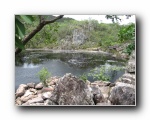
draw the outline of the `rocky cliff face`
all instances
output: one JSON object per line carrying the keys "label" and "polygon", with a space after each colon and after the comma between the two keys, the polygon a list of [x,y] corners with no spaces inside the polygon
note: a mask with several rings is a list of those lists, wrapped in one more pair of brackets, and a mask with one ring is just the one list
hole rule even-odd
{"label": "rocky cliff face", "polygon": [[57,49],[78,49],[78,47],[86,42],[86,40],[88,40],[90,36],[90,32],[94,29],[94,25],[89,21],[87,24],[81,25],[77,25],[77,27],[72,30],[72,32],[65,36],[66,37],[60,40],[61,41],[59,45],[59,48]]}
{"label": "rocky cliff face", "polygon": [[73,31],[73,35],[72,44],[76,45],[80,45],[83,44],[88,37],[85,32],[87,32],[83,29],[76,29]]}

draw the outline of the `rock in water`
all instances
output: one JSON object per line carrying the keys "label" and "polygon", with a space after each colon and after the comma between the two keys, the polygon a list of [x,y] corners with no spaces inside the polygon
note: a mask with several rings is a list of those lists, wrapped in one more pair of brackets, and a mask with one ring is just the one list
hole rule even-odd
{"label": "rock in water", "polygon": [[70,73],[67,73],[67,74],[63,76],[63,77],[59,79],[57,83],[53,92],[52,91],[52,95],[49,100],[50,100],[49,105],[55,105],[53,104],[62,105],[94,105],[93,96],[89,88],[86,83],[85,83],[81,80],[79,80],[74,76]]}
{"label": "rock in water", "polygon": [[115,86],[111,91],[109,98],[109,99],[113,105],[135,105],[135,89],[127,86]]}

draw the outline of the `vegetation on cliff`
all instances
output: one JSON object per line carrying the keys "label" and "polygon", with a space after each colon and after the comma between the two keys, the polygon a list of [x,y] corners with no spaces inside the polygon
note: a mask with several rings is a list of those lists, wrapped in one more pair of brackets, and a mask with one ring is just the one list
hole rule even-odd
{"label": "vegetation on cliff", "polygon": [[[16,18],[16,26],[19,25],[24,30],[20,29],[17,29],[20,27],[16,27],[16,43],[15,41],[16,47],[17,48],[18,47],[23,50],[25,44],[25,48],[39,48],[60,49],[83,49],[96,48],[100,48],[101,50],[105,50],[109,48],[111,46],[119,46],[128,43],[127,48],[123,51],[129,53],[127,54],[131,54],[132,50],[135,49],[135,24],[133,23],[126,25],[121,25],[114,21],[118,19],[116,15],[106,15],[107,19],[112,19],[113,23],[110,24],[100,23],[96,20],[90,19],[88,20],[78,21],[71,18],[62,18],[62,15],[59,19],[55,19],[58,18],[51,15],[47,16],[39,16],[35,15],[37,16],[30,16],[24,17],[26,16],[22,16],[20,17],[24,19],[20,19],[17,15]],[[28,43],[24,44],[24,40],[25,39],[26,39],[28,35],[34,31],[37,26],[43,23],[42,21],[53,21],[54,19],[55,21],[47,25],[45,25],[33,36],[32,37],[30,41],[28,39]],[[18,41],[21,37],[22,41]],[[23,45],[22,46],[21,42],[23,43]],[[18,33],[20,36],[17,35]]]}

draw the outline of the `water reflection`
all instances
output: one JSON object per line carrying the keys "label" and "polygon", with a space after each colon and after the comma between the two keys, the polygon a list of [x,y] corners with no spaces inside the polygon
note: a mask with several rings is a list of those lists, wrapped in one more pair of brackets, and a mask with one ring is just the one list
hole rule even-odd
{"label": "water reflection", "polygon": [[[37,73],[43,68],[41,67],[45,67],[47,68],[50,73],[51,71],[52,76],[62,76],[67,73],[71,73],[77,76],[79,76],[83,74],[84,73],[87,75],[92,69],[96,68],[100,68],[101,66],[105,66],[106,73],[110,75],[108,76],[111,76],[111,80],[110,81],[112,82],[122,75],[124,72],[124,70],[120,71],[114,71],[110,72],[106,71],[111,67],[116,66],[125,66],[125,61],[121,60],[122,59],[117,59],[107,55],[98,54],[76,53],[40,53],[36,52],[32,53],[31,51],[20,56],[17,56],[15,60],[15,66],[16,64],[15,71],[16,71],[15,74],[16,88],[17,87],[21,84],[25,84],[31,82],[35,82],[35,83],[40,81],[37,75]],[[88,78],[91,82],[94,81],[91,77]]]}
{"label": "water reflection", "polygon": [[36,68],[40,66],[38,65],[36,65],[32,63],[28,64],[29,63],[24,63],[23,66],[23,68]]}

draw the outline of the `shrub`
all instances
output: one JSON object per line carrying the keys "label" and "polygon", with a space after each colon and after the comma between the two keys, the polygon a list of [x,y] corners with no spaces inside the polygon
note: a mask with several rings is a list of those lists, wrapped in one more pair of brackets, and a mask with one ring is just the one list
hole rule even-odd
{"label": "shrub", "polygon": [[95,69],[91,70],[91,73],[89,73],[89,76],[92,76],[94,80],[95,79],[105,81],[107,81],[111,78],[105,73],[105,66],[103,66],[99,69]]}
{"label": "shrub", "polygon": [[100,70],[99,68],[98,68],[91,70],[91,71],[88,75],[88,76],[92,76],[94,80],[95,79],[105,81],[109,81],[110,80],[110,76],[106,73],[112,71],[119,71],[123,69],[124,69],[124,67],[114,66],[106,69],[105,66],[101,66]]}
{"label": "shrub", "polygon": [[83,74],[80,76],[78,77],[85,82],[87,81],[87,75]]}
{"label": "shrub", "polygon": [[127,53],[129,56],[131,54],[134,49],[135,51],[135,43],[133,42],[134,43],[130,43],[123,52]]}
{"label": "shrub", "polygon": [[40,79],[41,82],[46,86],[47,85],[46,80],[52,75],[48,72],[47,68],[45,68],[43,67],[38,73],[38,75]]}

